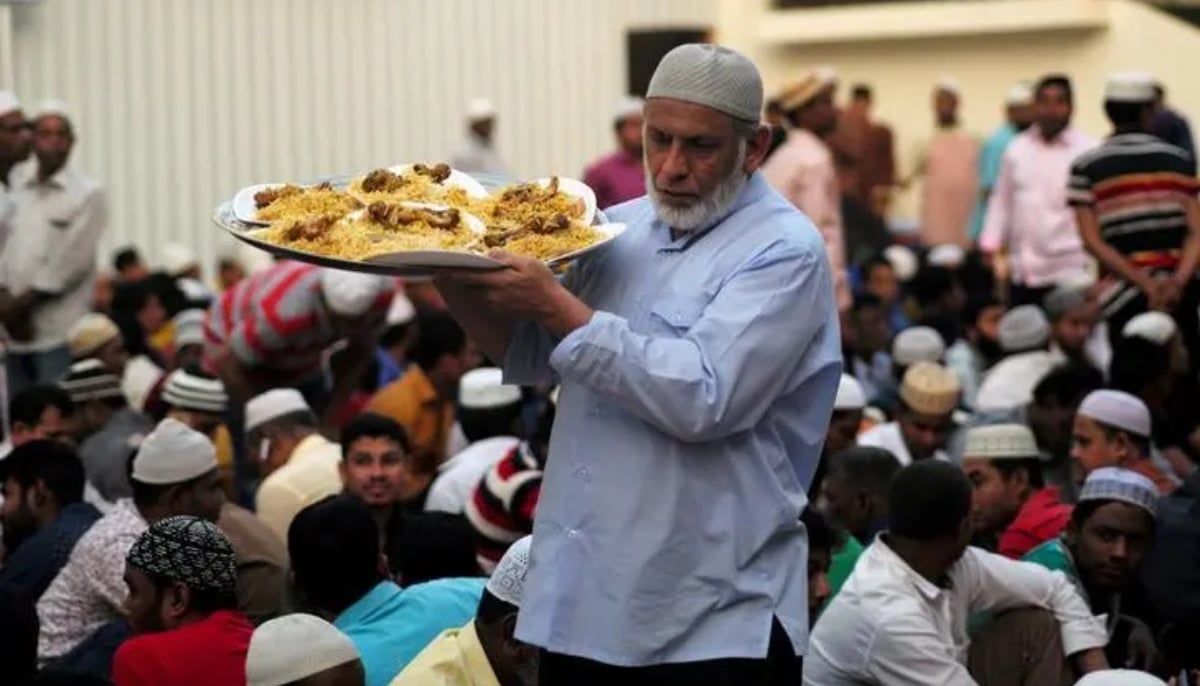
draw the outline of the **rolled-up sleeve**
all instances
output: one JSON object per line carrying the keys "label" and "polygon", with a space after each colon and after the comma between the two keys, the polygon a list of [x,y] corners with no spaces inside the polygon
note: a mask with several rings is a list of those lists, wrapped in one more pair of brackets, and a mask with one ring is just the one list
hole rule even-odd
{"label": "rolled-up sleeve", "polygon": [[659,325],[660,332],[649,335],[633,331],[627,319],[598,310],[589,323],[568,334],[550,355],[550,365],[564,381],[573,381],[615,401],[623,408],[676,439],[694,442],[715,440],[755,426],[793,377],[779,371],[792,369],[825,327],[837,324],[831,277],[825,256],[804,247],[780,242],[773,244],[746,261],[699,312],[685,313]]}

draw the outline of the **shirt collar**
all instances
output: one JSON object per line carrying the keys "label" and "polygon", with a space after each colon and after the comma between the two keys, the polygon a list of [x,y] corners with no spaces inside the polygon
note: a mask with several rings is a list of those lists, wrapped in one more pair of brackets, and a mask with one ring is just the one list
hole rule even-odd
{"label": "shirt collar", "polygon": [[36,166],[32,167],[30,172],[27,177],[23,180],[22,185],[30,188],[40,186],[65,190],[70,189],[74,184],[75,176],[70,166],[65,165],[45,181],[39,181]]}
{"label": "shirt collar", "polygon": [[362,621],[377,608],[385,604],[394,597],[404,592],[398,585],[389,580],[383,580],[361,598],[337,616],[334,622],[335,626],[342,629]]}
{"label": "shirt collar", "polygon": [[881,536],[875,540],[871,545],[877,549],[877,554],[883,558],[885,563],[902,573],[913,587],[926,599],[930,601],[937,600],[945,589],[931,582],[911,568],[906,562],[887,545],[885,537]]}
{"label": "shirt collar", "polygon": [[670,228],[656,215],[651,225],[652,231],[660,237],[664,244],[659,249],[660,251],[681,252],[687,249],[738,212],[748,206],[762,199],[770,191],[770,187],[760,172],[755,171],[749,177],[745,188],[725,212],[700,226],[676,239],[671,238]]}

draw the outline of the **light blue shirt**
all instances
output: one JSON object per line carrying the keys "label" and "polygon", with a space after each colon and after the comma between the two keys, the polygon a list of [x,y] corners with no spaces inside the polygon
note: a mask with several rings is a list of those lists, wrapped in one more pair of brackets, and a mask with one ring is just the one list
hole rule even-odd
{"label": "light blue shirt", "polygon": [[629,227],[611,246],[576,263],[564,283],[596,312],[590,321],[558,342],[529,321],[517,327],[504,364],[509,382],[563,384],[538,509],[517,637],[552,651],[623,666],[767,655],[773,614],[778,617],[800,655],[807,644],[807,538],[798,519],[823,443],[841,370],[840,337],[830,269],[822,241],[813,224],[755,173],[727,217],[674,241],[646,197],[607,210],[608,217]]}
{"label": "light blue shirt", "polygon": [[[986,141],[982,147],[979,160],[980,187],[982,191],[989,193],[995,185],[999,176],[1005,151],[1020,132],[1011,123],[1006,123],[994,132]],[[982,230],[985,219],[987,203],[980,200],[977,204],[971,222],[971,240],[977,240]]]}
{"label": "light blue shirt", "polygon": [[351,639],[361,656],[366,671],[366,686],[386,686],[435,638],[443,631],[461,626],[474,619],[486,580],[481,578],[450,578],[414,585],[403,589],[391,581],[383,581],[336,618],[334,625]]}

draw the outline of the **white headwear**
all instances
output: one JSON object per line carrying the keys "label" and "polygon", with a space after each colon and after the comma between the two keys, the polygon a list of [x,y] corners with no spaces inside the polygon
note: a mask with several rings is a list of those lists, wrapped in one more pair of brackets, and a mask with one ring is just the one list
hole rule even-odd
{"label": "white headwear", "polygon": [[956,96],[960,94],[960,82],[955,78],[951,76],[943,76],[935,84],[936,90],[950,93]]}
{"label": "white headwear", "polygon": [[222,414],[227,410],[229,400],[223,382],[217,378],[197,373],[181,368],[174,371],[168,376],[162,392],[162,400],[168,406],[184,410],[214,414]]}
{"label": "white headwear", "polygon": [[898,280],[902,282],[907,282],[915,276],[919,266],[915,253],[908,247],[897,244],[884,249],[883,256],[891,265]]}
{"label": "white headwear", "polygon": [[641,116],[643,112],[644,102],[642,98],[634,96],[626,96],[619,101],[614,114],[614,122],[621,122],[630,117],[637,116]]}
{"label": "white headwear", "polygon": [[212,289],[199,280],[191,278],[181,278],[176,280],[176,284],[179,289],[187,301],[195,303],[207,303],[212,301],[216,296]]}
{"label": "white headwear", "polygon": [[415,319],[416,311],[414,306],[409,298],[403,292],[397,292],[394,296],[385,320],[388,326],[396,326],[410,323]]}
{"label": "white headwear", "polygon": [[474,97],[469,101],[467,109],[467,120],[473,122],[490,119],[496,116],[497,112],[495,107],[489,99],[482,97]]}
{"label": "white headwear", "polygon": [[193,251],[186,246],[178,244],[168,244],[162,248],[163,263],[163,270],[171,276],[178,276],[189,269],[198,265],[197,259]]}
{"label": "white headwear", "polygon": [[895,337],[892,347],[893,364],[906,367],[921,361],[932,362],[940,362],[945,352],[945,343],[940,334],[931,327],[921,326],[915,326],[903,330]]}
{"label": "white headwear", "polygon": [[249,432],[269,422],[286,415],[299,412],[311,412],[311,409],[300,392],[293,388],[281,388],[267,391],[253,398],[247,402],[245,409],[245,431]]}
{"label": "white headwear", "polygon": [[678,46],[667,53],[657,66],[648,86],[647,99],[666,98],[700,105],[721,112],[739,120],[758,123],[763,107],[763,85],[758,69],[750,59],[740,53],[720,45],[693,43]]}
{"label": "white headwear", "polygon": [[73,359],[82,359],[98,351],[101,347],[120,336],[120,332],[117,326],[107,316],[97,313],[88,313],[74,323],[68,331],[68,348]]}
{"label": "white headwear", "polygon": [[209,438],[174,419],[168,418],[161,421],[155,429],[143,440],[133,463],[132,478],[141,483],[155,485],[177,484],[189,481],[216,469],[217,465],[215,447]]}
{"label": "white headwear", "polygon": [[1078,415],[1090,418],[1097,422],[1146,438],[1150,437],[1152,425],[1150,413],[1146,405],[1137,397],[1125,392],[1108,389],[1095,390],[1083,399],[1077,412]]}
{"label": "white headwear", "polygon": [[385,277],[326,268],[321,271],[321,287],[325,301],[334,313],[344,316],[357,316],[366,313],[378,298],[391,284]]}
{"label": "white headwear", "polygon": [[313,615],[296,613],[267,621],[254,630],[246,657],[246,686],[282,686],[360,659],[360,654],[351,640],[331,624]]}
{"label": "white headwear", "polygon": [[899,392],[901,400],[912,410],[919,413],[933,415],[948,415],[955,411],[959,400],[961,387],[957,377],[952,371],[934,362],[920,361],[910,367],[904,375]]}
{"label": "white headwear", "polygon": [[1143,338],[1159,345],[1166,345],[1178,331],[1176,323],[1172,317],[1162,312],[1154,311],[1148,311],[1135,316],[1128,321],[1122,331],[1122,336],[1127,338],[1132,337],[1138,337]]}
{"label": "white headwear", "polygon": [[1092,500],[1116,500],[1139,507],[1156,517],[1156,507],[1159,496],[1159,492],[1154,482],[1147,477],[1131,470],[1117,467],[1103,467],[1095,470],[1088,474],[1076,500],[1080,503]]}
{"label": "white headwear", "polygon": [[21,102],[13,92],[9,90],[0,90],[0,116],[8,113],[21,110],[22,106]]}
{"label": "white headwear", "polygon": [[1075,683],[1075,686],[1168,686],[1162,680],[1146,672],[1122,669],[1109,669],[1088,673]]}
{"label": "white headwear", "polygon": [[35,120],[49,116],[54,116],[69,120],[69,115],[67,106],[65,102],[59,99],[48,99],[40,102],[34,109],[31,119]]}
{"label": "white headwear", "polygon": [[996,424],[975,427],[968,430],[963,457],[991,460],[1018,459],[1038,458],[1039,453],[1034,436],[1029,428],[1020,424]]}
{"label": "white headwear", "polygon": [[1133,71],[1122,71],[1109,74],[1105,86],[1104,97],[1106,101],[1132,103],[1148,103],[1154,100],[1157,94],[1156,89],[1157,81],[1148,73]]}
{"label": "white headwear", "polygon": [[965,258],[965,251],[959,246],[955,244],[941,244],[932,248],[928,254],[926,260],[929,265],[950,268],[956,268],[962,265]]}
{"label": "white headwear", "polygon": [[207,315],[206,311],[201,309],[190,309],[179,312],[173,319],[175,338],[175,350],[190,345],[201,345],[205,344],[204,322]]}
{"label": "white headwear", "polygon": [[813,74],[821,84],[828,86],[838,82],[839,76],[836,68],[830,65],[821,65],[813,69]]}
{"label": "white headwear", "polygon": [[1005,104],[1009,106],[1019,106],[1032,104],[1034,97],[1034,93],[1032,88],[1028,83],[1020,82],[1012,86],[1006,95]]}
{"label": "white headwear", "polygon": [[522,396],[520,386],[503,384],[503,371],[497,367],[475,369],[462,376],[459,385],[459,407],[467,409],[489,409],[503,407],[519,403]]}
{"label": "white headwear", "polygon": [[485,589],[498,599],[520,609],[523,595],[523,588],[529,564],[530,552],[532,537],[527,535],[512,544],[501,559],[486,584]]}
{"label": "white headwear", "polygon": [[1001,317],[998,327],[998,337],[1001,348],[1007,352],[1022,351],[1044,346],[1049,339],[1050,333],[1050,326],[1042,309],[1034,305],[1022,305],[1009,310]]}
{"label": "white headwear", "polygon": [[840,378],[833,410],[856,410],[863,409],[866,405],[865,393],[859,382],[852,376],[843,373]]}

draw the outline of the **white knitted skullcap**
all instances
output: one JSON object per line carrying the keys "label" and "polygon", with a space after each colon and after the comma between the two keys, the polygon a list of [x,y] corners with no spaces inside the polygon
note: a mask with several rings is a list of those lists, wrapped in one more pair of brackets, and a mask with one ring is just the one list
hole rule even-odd
{"label": "white knitted skullcap", "polygon": [[489,99],[482,97],[474,97],[469,101],[467,109],[467,117],[469,121],[482,121],[496,117],[497,111],[494,105]]}
{"label": "white knitted skullcap", "polygon": [[1107,78],[1105,86],[1104,97],[1106,101],[1132,103],[1147,103],[1155,100],[1157,81],[1150,75],[1143,72],[1129,71],[1113,72]]}
{"label": "white knitted skullcap", "polygon": [[1008,92],[1005,99],[1005,104],[1009,106],[1019,106],[1032,104],[1034,100],[1034,93],[1032,88],[1028,83],[1020,82],[1012,86]]}
{"label": "white knitted skullcap", "polygon": [[966,254],[962,247],[955,244],[941,244],[933,247],[929,252],[925,261],[930,265],[954,269],[961,266],[966,256]]}
{"label": "white knitted skullcap", "polygon": [[246,686],[282,686],[360,659],[360,654],[351,640],[331,624],[311,614],[296,613],[276,618],[260,625],[253,633],[246,657]]}
{"label": "white knitted skullcap", "polygon": [[990,460],[1019,459],[1037,458],[1039,453],[1034,436],[1029,428],[1020,424],[997,424],[976,427],[969,429],[966,436],[966,444],[963,454],[964,458],[976,458]]}
{"label": "white knitted skullcap", "polygon": [[943,76],[935,83],[935,89],[939,91],[950,93],[956,96],[960,94],[961,86],[959,80],[951,76]]}
{"label": "white knitted skullcap", "polygon": [[1156,311],[1148,311],[1135,316],[1128,321],[1122,330],[1122,336],[1127,338],[1132,337],[1138,337],[1143,338],[1159,345],[1165,345],[1178,331],[1175,321],[1172,317],[1164,313]]}
{"label": "white knitted skullcap", "polygon": [[215,446],[209,438],[174,419],[168,418],[163,420],[142,442],[133,463],[132,479],[145,484],[160,485],[184,483],[217,469]]}
{"label": "white knitted skullcap", "polygon": [[1156,515],[1156,508],[1159,496],[1158,488],[1148,477],[1128,469],[1116,467],[1103,467],[1095,470],[1088,474],[1076,501],[1080,503],[1097,500],[1116,500],[1145,509],[1152,517]]}
{"label": "white knitted skullcap", "polygon": [[1166,682],[1146,672],[1123,669],[1108,669],[1088,673],[1075,683],[1075,686],[1167,686]]}
{"label": "white knitted skullcap", "polygon": [[933,362],[940,362],[945,352],[945,343],[940,334],[931,327],[921,326],[915,326],[901,331],[893,341],[892,350],[893,362],[900,366],[910,366],[920,361]]}
{"label": "white knitted skullcap", "polygon": [[379,296],[393,284],[385,277],[332,269],[323,269],[321,275],[322,292],[329,307],[334,313],[344,316],[357,316],[366,313]]}
{"label": "white knitted skullcap", "polygon": [[1108,389],[1095,390],[1083,399],[1077,412],[1078,415],[1090,418],[1099,423],[1143,437],[1150,437],[1152,426],[1150,412],[1142,400],[1126,392]]}
{"label": "white knitted skullcap", "polygon": [[501,559],[486,584],[486,590],[498,599],[516,607],[520,608],[523,594],[523,588],[529,564],[532,536],[525,536],[512,544]]}
{"label": "white knitted skullcap", "polygon": [[488,367],[471,370],[462,376],[459,385],[459,407],[469,409],[490,409],[503,407],[519,403],[522,397],[520,386],[503,384],[503,372],[500,368]]}
{"label": "white knitted skullcap", "polygon": [[228,406],[228,396],[223,383],[220,379],[195,370],[181,368],[171,372],[167,379],[162,392],[162,399],[165,404],[173,408],[184,410],[214,414],[223,414]]}
{"label": "white knitted skullcap", "polygon": [[919,266],[915,253],[907,246],[896,244],[885,249],[883,253],[884,257],[891,265],[898,280],[902,282],[907,282],[915,276]]}
{"label": "white knitted skullcap", "polygon": [[21,110],[22,106],[21,102],[13,92],[9,90],[0,90],[0,116],[8,113]]}
{"label": "white knitted skullcap", "polygon": [[178,313],[173,319],[175,334],[175,350],[190,345],[201,345],[205,344],[204,325],[207,314],[205,310],[199,309],[188,309]]}
{"label": "white knitted skullcap", "polygon": [[614,113],[614,122],[621,122],[628,118],[635,116],[639,117],[643,114],[644,100],[640,97],[628,96],[620,99]]}
{"label": "white knitted skullcap", "polygon": [[763,105],[763,84],[758,70],[752,61],[740,53],[719,45],[694,43],[678,46],[667,53],[659,63],[648,85],[647,99],[666,98],[695,104],[710,108],[746,122],[758,122]]}
{"label": "white knitted skullcap", "polygon": [[834,405],[834,410],[854,410],[863,409],[866,405],[865,393],[861,385],[853,376],[842,374],[840,378]]}
{"label": "white knitted skullcap", "polygon": [[293,413],[311,410],[303,396],[298,390],[291,388],[281,388],[267,391],[253,398],[247,402],[245,409],[245,430],[249,432],[275,419]]}
{"label": "white knitted skullcap", "polygon": [[998,327],[998,337],[1001,348],[1007,352],[1027,350],[1045,345],[1050,335],[1050,326],[1042,309],[1034,305],[1022,305],[1009,310],[1001,317]]}

